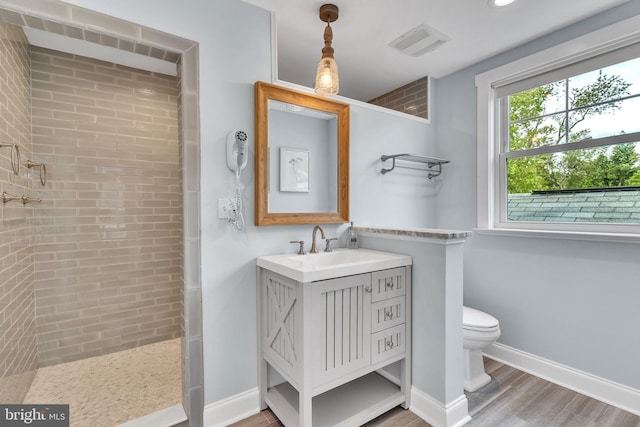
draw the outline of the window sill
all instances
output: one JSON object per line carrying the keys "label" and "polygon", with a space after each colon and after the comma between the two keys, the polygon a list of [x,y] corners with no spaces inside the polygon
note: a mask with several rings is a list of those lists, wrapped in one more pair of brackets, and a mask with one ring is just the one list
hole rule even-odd
{"label": "window sill", "polygon": [[473,234],[506,236],[517,237],[542,238],[572,240],[617,243],[629,243],[636,244],[640,243],[640,234],[601,232],[588,232],[582,231],[578,232],[549,230],[542,230],[515,228],[473,228]]}

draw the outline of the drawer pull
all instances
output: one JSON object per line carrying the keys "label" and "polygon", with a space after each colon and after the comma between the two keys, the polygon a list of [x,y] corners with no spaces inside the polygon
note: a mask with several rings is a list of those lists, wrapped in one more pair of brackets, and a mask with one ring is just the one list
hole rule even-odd
{"label": "drawer pull", "polygon": [[386,282],[386,286],[385,284],[386,289],[390,289],[392,290],[394,289],[394,285],[395,285],[393,281],[390,281]]}
{"label": "drawer pull", "polygon": [[393,310],[391,307],[384,309],[384,315],[386,320],[390,320],[393,319]]}
{"label": "drawer pull", "polygon": [[386,341],[386,344],[387,348],[393,349],[394,345],[393,340],[390,339]]}
{"label": "drawer pull", "polygon": [[372,288],[370,287],[365,287],[365,292],[370,293],[372,293]]}

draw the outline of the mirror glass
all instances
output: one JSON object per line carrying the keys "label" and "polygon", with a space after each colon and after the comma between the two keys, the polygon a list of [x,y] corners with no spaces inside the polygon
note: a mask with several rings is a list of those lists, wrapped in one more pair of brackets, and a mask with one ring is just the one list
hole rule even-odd
{"label": "mirror glass", "polygon": [[332,100],[264,83],[258,81],[255,88],[256,98],[256,136],[255,140],[256,166],[256,225],[269,225],[348,222],[348,195],[349,105]]}
{"label": "mirror glass", "polygon": [[268,105],[269,176],[268,211],[288,213],[299,212],[305,213],[337,211],[337,115],[335,114],[270,99]]}

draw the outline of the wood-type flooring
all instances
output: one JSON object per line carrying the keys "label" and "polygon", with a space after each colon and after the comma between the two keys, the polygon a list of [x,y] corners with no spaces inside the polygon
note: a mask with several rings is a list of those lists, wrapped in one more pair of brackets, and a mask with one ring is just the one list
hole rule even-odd
{"label": "wood-type flooring", "polygon": [[[474,393],[467,393],[469,412],[472,419],[466,426],[473,427],[640,427],[640,417],[612,406],[521,371],[485,357],[485,370],[493,377],[492,382]],[[432,427],[409,410],[397,407],[366,424],[365,427]],[[234,424],[230,427],[273,427],[284,426],[271,411],[268,409]]]}

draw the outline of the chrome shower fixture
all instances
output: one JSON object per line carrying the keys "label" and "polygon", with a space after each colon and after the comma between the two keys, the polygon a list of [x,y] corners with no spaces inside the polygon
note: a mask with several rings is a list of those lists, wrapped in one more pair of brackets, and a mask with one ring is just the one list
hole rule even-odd
{"label": "chrome shower fixture", "polygon": [[11,166],[13,171],[15,175],[19,175],[20,169],[21,159],[19,145],[14,143],[15,144],[0,143],[0,147],[11,147]]}
{"label": "chrome shower fixture", "polygon": [[26,167],[30,169],[35,167],[39,167],[40,168],[39,172],[41,185],[43,186],[47,185],[46,184],[46,165],[43,163],[36,163],[28,159],[25,163]]}

